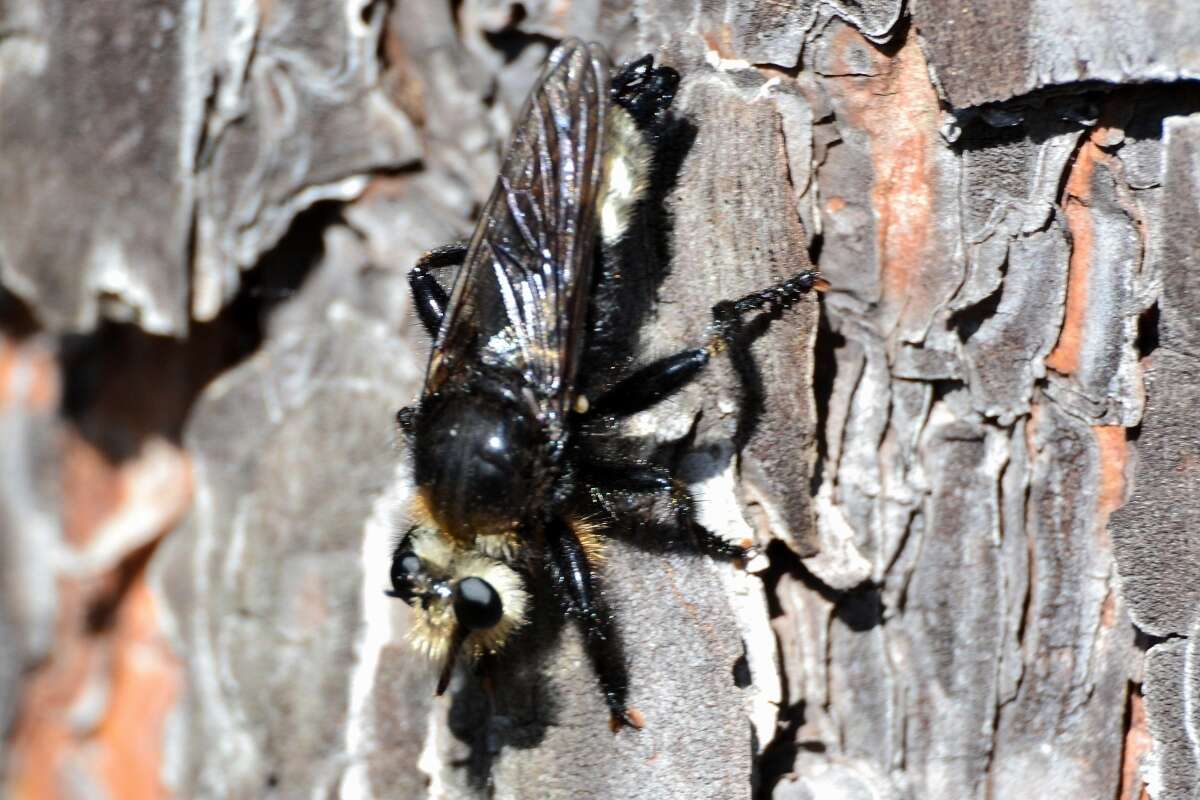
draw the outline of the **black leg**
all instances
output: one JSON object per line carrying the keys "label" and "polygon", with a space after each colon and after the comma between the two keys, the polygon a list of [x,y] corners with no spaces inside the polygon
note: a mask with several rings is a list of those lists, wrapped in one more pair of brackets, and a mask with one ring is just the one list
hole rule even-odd
{"label": "black leg", "polygon": [[[738,453],[747,444],[756,429],[764,407],[763,387],[759,370],[749,350],[749,344],[766,329],[770,322],[796,303],[810,290],[825,291],[829,286],[815,270],[805,270],[779,284],[734,300],[717,303],[712,309],[716,335],[720,348],[728,348],[731,363],[740,380],[741,399],[733,444]],[[767,313],[757,316],[750,325],[744,325],[743,317],[751,312],[765,309]]]}
{"label": "black leg", "polygon": [[628,675],[623,655],[610,612],[604,600],[581,543],[572,529],[563,520],[555,518],[547,526],[545,533],[546,566],[553,586],[566,613],[579,621],[585,637],[585,647],[609,706],[614,730],[624,725],[636,728],[642,727],[641,713],[627,707]]}
{"label": "black leg", "polygon": [[620,68],[613,77],[611,87],[612,100],[625,109],[633,118],[640,128],[656,133],[665,120],[666,110],[673,101],[680,76],[673,68],[654,65],[652,56],[648,55],[627,63]]}
{"label": "black leg", "polygon": [[699,524],[695,519],[695,501],[690,491],[684,483],[673,477],[666,468],[650,464],[622,465],[588,462],[580,467],[580,473],[588,484],[599,489],[653,496],[666,499],[673,516],[674,530],[683,535],[689,535],[699,551],[712,557],[733,560],[748,560],[754,555],[751,542],[735,543]]}
{"label": "black leg", "polygon": [[457,243],[427,251],[409,273],[409,282],[419,318],[430,336],[436,336],[448,302],[448,294],[434,276],[431,270],[451,266],[460,266],[465,259],[467,248],[466,243]]}
{"label": "black leg", "polygon": [[828,286],[815,270],[805,270],[774,286],[747,295],[736,300],[720,302],[713,306],[712,313],[717,328],[716,335],[727,343],[735,336],[742,317],[751,312],[770,307],[773,312],[780,313],[794,305],[808,292],[814,289],[824,291]]}
{"label": "black leg", "polygon": [[396,418],[397,425],[405,435],[411,435],[414,430],[417,408],[410,406],[406,406],[397,411]]}
{"label": "black leg", "polygon": [[589,405],[588,413],[592,415],[625,417],[649,408],[683,388],[707,365],[711,356],[709,348],[694,348],[655,361],[641,368],[611,388]]}
{"label": "black leg", "polygon": [[641,368],[608,390],[589,405],[587,413],[591,415],[629,416],[649,408],[683,388],[701,372],[713,354],[725,348],[738,336],[743,315],[768,307],[775,313],[780,313],[798,302],[804,294],[813,289],[823,290],[826,284],[815,271],[803,271],[780,284],[735,300],[718,302],[712,309],[714,324],[707,346],[687,350],[657,360]]}

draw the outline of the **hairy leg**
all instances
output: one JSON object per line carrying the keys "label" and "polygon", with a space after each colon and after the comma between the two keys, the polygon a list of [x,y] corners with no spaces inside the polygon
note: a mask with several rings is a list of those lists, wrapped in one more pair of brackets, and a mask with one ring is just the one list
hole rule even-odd
{"label": "hairy leg", "polygon": [[586,651],[595,671],[611,713],[611,725],[615,731],[622,726],[641,728],[644,722],[639,711],[627,707],[628,673],[610,610],[605,602],[587,555],[577,535],[565,521],[555,518],[547,526],[545,533],[546,564],[552,583],[565,612],[578,621],[584,634]]}
{"label": "hairy leg", "polygon": [[825,283],[814,270],[799,273],[786,281],[735,300],[718,302],[712,309],[713,323],[705,346],[692,348],[657,360],[637,370],[590,403],[587,414],[594,416],[628,416],[647,409],[680,390],[694,379],[709,362],[712,356],[726,347],[736,338],[744,316],[750,312],[768,308],[775,313],[780,313],[795,304],[811,289],[823,290]]}
{"label": "hairy leg", "polygon": [[734,543],[695,521],[695,499],[686,485],[671,474],[666,468],[649,464],[633,465],[589,462],[581,466],[580,473],[585,482],[601,493],[610,491],[649,496],[664,499],[673,515],[674,530],[680,535],[689,537],[691,543],[701,552],[712,557],[730,560],[749,560],[754,554],[751,542]]}

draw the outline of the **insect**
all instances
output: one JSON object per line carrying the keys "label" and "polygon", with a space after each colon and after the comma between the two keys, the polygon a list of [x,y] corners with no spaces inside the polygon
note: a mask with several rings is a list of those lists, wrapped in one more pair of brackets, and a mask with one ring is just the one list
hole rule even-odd
{"label": "insect", "polygon": [[[687,384],[730,342],[743,316],[756,310],[788,308],[822,281],[810,270],[766,290],[717,304],[704,341],[625,373],[594,398],[582,395],[581,363],[605,360],[599,329],[620,325],[595,299],[606,274],[597,266],[608,246],[622,239],[635,207],[646,192],[656,138],[665,123],[680,76],[646,56],[615,71],[602,47],[570,39],[554,49],[516,124],[497,181],[469,242],[428,252],[408,275],[418,317],[434,340],[420,401],[396,415],[412,451],[416,492],[410,510],[412,523],[393,549],[390,594],[416,608],[410,638],[442,666],[437,692],[444,693],[456,660],[498,652],[531,617],[530,581],[548,581],[564,612],[581,625],[587,652],[612,715],[612,728],[643,726],[642,714],[627,705],[629,680],[612,615],[604,599],[596,567],[601,538],[617,523],[596,500],[610,494],[645,497],[670,509],[675,524],[703,554],[732,559],[747,558],[750,551],[700,526],[693,517],[693,496],[668,469],[655,464],[607,459],[601,443],[621,419],[651,407]],[[449,293],[434,276],[439,267],[460,267]]]}

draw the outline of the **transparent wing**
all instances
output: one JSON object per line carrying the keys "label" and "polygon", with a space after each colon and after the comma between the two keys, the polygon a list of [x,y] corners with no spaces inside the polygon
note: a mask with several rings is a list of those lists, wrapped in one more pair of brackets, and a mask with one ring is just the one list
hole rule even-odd
{"label": "transparent wing", "polygon": [[484,366],[532,391],[537,414],[561,417],[570,401],[585,332],[596,227],[596,205],[603,173],[603,133],[608,108],[609,58],[600,46],[569,39],[552,52],[539,82],[517,120],[496,185],[483,210],[435,342],[426,381],[426,392],[436,391]]}

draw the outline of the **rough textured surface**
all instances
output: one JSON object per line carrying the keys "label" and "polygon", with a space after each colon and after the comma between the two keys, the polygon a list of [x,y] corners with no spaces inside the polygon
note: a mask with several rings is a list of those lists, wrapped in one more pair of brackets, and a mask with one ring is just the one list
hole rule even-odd
{"label": "rough textured surface", "polygon": [[0,219],[0,276],[6,287],[33,303],[40,318],[56,329],[88,329],[95,325],[104,303],[110,315],[130,317],[151,332],[181,332],[186,326],[188,288],[186,253],[193,189],[191,166],[197,133],[185,123],[194,100],[184,81],[188,65],[184,42],[190,34],[185,3],[95,3],[81,9],[68,1],[5,5],[0,11],[0,69],[5,73],[0,95]]}
{"label": "rough textured surface", "polygon": [[[631,703],[646,716],[645,736],[613,736],[605,730],[606,708],[589,672],[576,629],[539,620],[530,646],[512,660],[497,691],[494,714],[480,727],[477,710],[487,702],[475,687],[464,686],[451,698],[450,729],[469,749],[474,782],[481,790],[489,767],[496,797],[659,797],[668,794],[685,798],[749,798],[753,754],[726,734],[744,726],[754,687],[738,688],[736,666],[744,653],[730,600],[735,586],[756,580],[748,576],[732,576],[732,567],[689,556],[658,557],[652,566],[636,547],[612,547],[605,566],[609,597],[622,624],[622,639],[630,655]],[[681,770],[695,777],[685,786],[677,781]],[[638,764],[638,769],[613,769],[613,764]],[[667,628],[674,633],[665,639],[656,633]],[[755,586],[742,586],[752,596]]]}
{"label": "rough textured surface", "polygon": [[1134,474],[1135,488],[1129,502],[1114,515],[1112,529],[1118,563],[1123,574],[1133,617],[1141,629],[1158,636],[1183,635],[1200,620],[1200,545],[1196,540],[1195,519],[1191,512],[1192,499],[1200,492],[1200,450],[1196,422],[1200,413],[1200,360],[1161,348],[1151,358],[1146,373],[1146,388],[1150,399],[1138,443],[1138,458]]}
{"label": "rough textured surface", "polygon": [[[666,207],[680,236],[674,242],[671,268],[659,295],[671,299],[671,306],[644,335],[653,357],[702,338],[713,300],[739,297],[810,267],[804,230],[800,223],[788,175],[773,168],[787,157],[778,102],[792,98],[756,72],[726,74],[701,64],[679,64],[688,76],[677,102],[678,113],[699,123]],[[749,439],[743,470],[751,496],[762,509],[774,531],[804,556],[817,552],[810,495],[791,489],[811,483],[814,455],[816,414],[811,391],[811,350],[816,332],[816,306],[808,301],[771,326],[748,349],[710,371],[691,392],[691,398],[707,397],[701,431],[712,429],[716,420],[726,442]],[[720,208],[722,226],[711,226],[713,202]],[[762,469],[765,462],[779,468]],[[736,238],[724,233],[736,229]]]}
{"label": "rough textured surface", "polygon": [[1088,81],[1122,83],[1200,78],[1200,56],[1193,44],[1200,38],[1200,19],[1188,3],[1160,3],[1153,0],[1011,0],[997,3],[967,4],[943,0],[915,0],[911,11],[929,55],[933,71],[952,107],[960,108],[1013,98],[1041,88]]}
{"label": "rough textured surface", "polygon": [[1196,499],[1200,494],[1200,439],[1196,427],[1200,389],[1200,341],[1195,322],[1200,293],[1196,280],[1195,238],[1200,212],[1196,204],[1200,175],[1195,155],[1200,132],[1195,115],[1164,119],[1163,148],[1155,164],[1161,184],[1161,206],[1148,215],[1151,243],[1147,269],[1162,284],[1156,307],[1159,325],[1157,341],[1142,332],[1144,347],[1158,346],[1144,362],[1146,403],[1133,471],[1133,490],[1127,504],[1114,513],[1110,529],[1125,596],[1134,622],[1149,634],[1187,638],[1156,645],[1146,655],[1144,686],[1146,714],[1152,744],[1144,768],[1151,791],[1158,797],[1185,798],[1194,795],[1200,769],[1200,758],[1195,745],[1196,647],[1199,620],[1195,590],[1200,553],[1196,538],[1197,520]]}
{"label": "rough textured surface", "polygon": [[387,526],[387,510],[376,509],[396,474],[395,455],[377,422],[390,416],[397,392],[411,391],[417,376],[411,357],[381,323],[359,322],[345,306],[335,304],[321,329],[296,328],[245,365],[214,383],[194,410],[184,441],[195,460],[197,483],[195,510],[187,527],[171,538],[156,562],[154,583],[167,599],[177,651],[186,657],[191,677],[183,724],[176,734],[183,759],[172,781],[184,796],[255,796],[271,786],[288,795],[319,786],[332,793],[348,764],[369,755],[354,745],[362,742],[363,682],[351,670],[368,592],[379,595],[381,576],[366,571],[380,562],[364,562],[360,546],[369,525]]}
{"label": "rough textured surface", "polygon": [[[1200,255],[1200,235],[1195,224],[1200,212],[1200,136],[1200,113],[1185,117],[1164,120],[1164,144],[1162,184],[1162,210],[1155,220],[1158,234],[1156,265],[1164,290],[1158,305],[1162,324],[1160,338],[1163,347],[1193,359],[1200,358]],[[1200,101],[1200,97],[1192,96],[1192,103]]]}
{"label": "rough textured surface", "polygon": [[239,284],[238,268],[247,268],[285,233],[296,214],[322,198],[351,199],[366,186],[366,172],[409,166],[421,156],[416,130],[402,109],[389,100],[379,79],[384,65],[377,57],[386,6],[349,0],[340,3],[303,1],[257,7],[218,1],[206,10],[198,37],[199,58],[207,70],[196,79],[195,89],[207,104],[199,148],[191,313],[199,319],[210,319],[233,296]]}
{"label": "rough textured surface", "polygon": [[368,170],[400,168],[419,157],[416,130],[400,108],[388,101],[379,81],[378,45],[384,16],[381,4],[299,2],[265,7],[229,2],[91,3],[82,11],[68,2],[47,1],[0,8],[0,67],[5,73],[0,99],[0,276],[7,287],[34,305],[38,318],[54,330],[90,330],[100,317],[133,321],[152,333],[184,334],[190,316],[211,320],[239,288],[239,269],[249,267],[284,234],[296,214],[321,198],[350,199],[364,188]]}
{"label": "rough textured surface", "polygon": [[1196,785],[1200,785],[1200,752],[1194,734],[1198,724],[1196,701],[1200,696],[1200,686],[1197,682],[1197,658],[1196,637],[1200,629],[1192,628],[1186,641],[1175,641],[1156,645],[1146,655],[1146,706],[1154,748],[1146,766],[1150,790],[1155,797],[1194,797]]}
{"label": "rough textured surface", "polygon": [[[1200,127],[1196,17],[1184,4],[849,2],[341,2],[212,0],[130,8],[45,1],[0,10],[0,637],[0,712],[9,731],[0,776],[12,797],[375,797],[986,798],[1191,799],[1199,772],[1197,693],[1200,360]],[[776,320],[677,398],[628,423],[696,486],[705,525],[764,546],[750,573],[633,539],[611,545],[605,569],[646,731],[613,736],[574,627],[557,623],[550,598],[489,686],[463,669],[443,700],[431,697],[435,674],[404,642],[408,608],[383,595],[390,549],[411,487],[391,417],[416,392],[427,345],[410,315],[405,272],[423,249],[464,237],[494,178],[500,145],[550,46],[568,34],[606,42],[619,60],[651,51],[684,75],[653,206],[625,254],[648,288],[639,358],[698,340],[714,300],[751,291],[815,262],[833,288]]]}
{"label": "rough textured surface", "polygon": [[833,19],[843,20],[874,41],[883,42],[888,40],[901,12],[901,3],[891,0],[873,0],[864,3],[833,0],[802,0],[771,5],[755,2],[730,2],[725,9],[726,28],[721,43],[733,57],[758,64],[773,64],[789,68],[797,65],[804,45],[818,36],[822,27]]}

